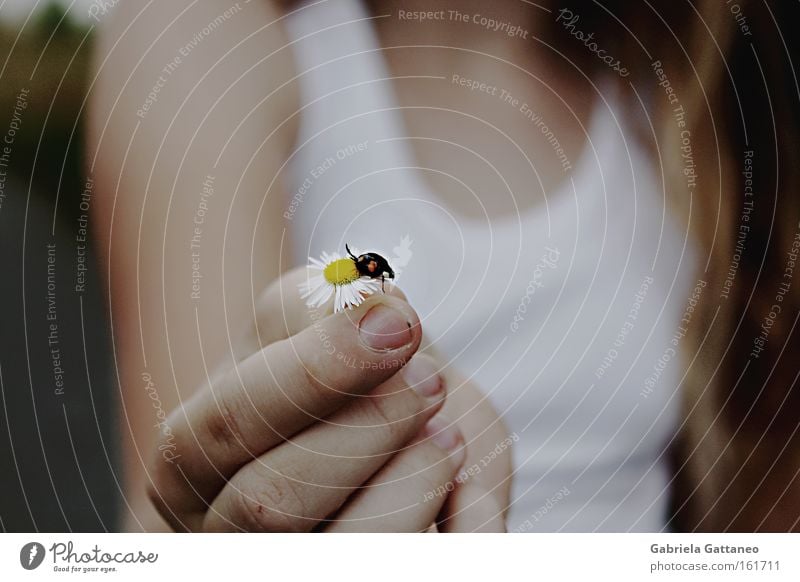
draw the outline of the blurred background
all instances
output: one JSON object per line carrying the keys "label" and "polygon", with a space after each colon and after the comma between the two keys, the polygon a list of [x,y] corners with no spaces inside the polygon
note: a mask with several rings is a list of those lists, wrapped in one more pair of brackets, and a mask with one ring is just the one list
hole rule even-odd
{"label": "blurred background", "polygon": [[117,524],[117,508],[121,500],[114,430],[116,412],[111,340],[95,254],[85,234],[92,183],[82,174],[83,119],[93,32],[93,14],[110,2],[7,0],[0,3],[0,253],[3,269],[0,279],[0,389],[4,414],[0,415],[0,531],[115,531]]}
{"label": "blurred background", "polygon": [[[119,388],[104,285],[106,260],[92,249],[89,216],[94,194],[92,177],[85,175],[84,142],[85,97],[92,82],[90,66],[96,24],[120,0],[0,0],[0,343],[0,531],[118,531],[124,504],[117,437]],[[797,441],[797,409],[776,399],[790,393],[796,398],[796,357],[784,358],[783,370],[773,376],[771,398],[762,397],[763,386],[774,374],[769,357],[752,364],[746,358],[764,317],[763,306],[749,300],[750,287],[775,288],[785,261],[780,238],[766,255],[775,225],[772,198],[766,197],[758,226],[753,225],[737,280],[738,298],[724,301],[749,315],[737,345],[747,351],[725,351],[728,385],[739,386],[741,362],[749,374],[726,413],[730,418],[707,439],[707,416],[691,420],[700,428],[695,435],[714,456],[730,434],[741,441],[729,450],[726,468],[734,476],[706,480],[702,520],[714,509],[723,521],[755,499],[751,513],[736,528],[747,530],[782,499],[788,504],[782,479],[795,483],[797,456],[785,464],[781,456],[788,443]],[[753,91],[742,92],[743,110],[756,121],[774,104],[780,120],[774,137],[795,157],[797,116],[791,60],[784,62],[783,51],[795,55],[796,46],[778,46],[766,45],[757,71],[750,60],[754,49],[744,41],[736,44],[726,71]],[[763,173],[758,191],[772,193],[790,219],[797,199],[790,188],[778,195],[777,183],[796,184],[796,165],[783,164],[774,177]],[[705,477],[711,456],[695,455],[697,448],[687,441],[693,464],[679,474],[677,500],[691,498],[697,490],[698,475]],[[774,129],[767,123],[752,123],[751,144],[732,142],[730,151],[758,150],[768,168]],[[734,116],[741,106],[722,88],[718,97],[724,105],[715,114]],[[786,418],[773,426],[775,402],[779,401]],[[736,141],[742,136],[732,124],[720,134]],[[676,3],[663,2],[682,20],[686,17]],[[754,496],[769,475],[770,493]],[[780,345],[776,326],[770,344],[777,354]],[[726,274],[730,255],[718,250]],[[767,529],[782,529],[781,514]],[[785,153],[775,148],[775,168]],[[727,175],[734,184],[741,172],[731,171]],[[790,90],[760,91],[759,86],[783,88]],[[752,426],[749,432],[739,430],[747,419]],[[780,0],[774,7],[790,7],[789,0]],[[781,27],[793,21],[778,14]],[[794,236],[796,225],[783,220]],[[710,348],[722,352],[720,340]],[[721,8],[727,20],[732,8]],[[773,25],[762,15],[763,27]],[[761,441],[769,428],[771,440]]]}

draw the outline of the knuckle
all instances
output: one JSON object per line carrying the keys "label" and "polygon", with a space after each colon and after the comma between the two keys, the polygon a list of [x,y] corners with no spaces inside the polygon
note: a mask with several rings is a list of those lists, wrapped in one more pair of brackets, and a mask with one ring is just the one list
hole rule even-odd
{"label": "knuckle", "polygon": [[234,521],[242,526],[248,531],[273,532],[302,532],[310,530],[313,524],[306,516],[305,508],[301,498],[297,493],[297,489],[286,479],[264,479],[259,482],[258,486],[252,486],[237,490],[234,510],[235,516]]}
{"label": "knuckle", "polygon": [[304,391],[308,406],[312,408],[312,403],[332,403],[336,401],[340,391],[347,391],[345,378],[337,379],[330,374],[330,366],[320,366],[318,360],[318,356],[312,356],[300,352],[298,364],[302,370],[303,374],[305,389]]}
{"label": "knuckle", "polygon": [[231,453],[241,454],[242,450],[250,451],[242,425],[241,412],[234,396],[214,399],[214,404],[204,417],[204,428],[212,443]]}

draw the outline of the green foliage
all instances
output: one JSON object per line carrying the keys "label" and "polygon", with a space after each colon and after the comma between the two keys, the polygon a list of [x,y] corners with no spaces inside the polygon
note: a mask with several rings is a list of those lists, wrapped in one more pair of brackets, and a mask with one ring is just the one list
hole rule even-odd
{"label": "green foliage", "polygon": [[58,214],[60,218],[69,219],[74,215],[83,180],[82,162],[84,101],[88,84],[88,73],[91,45],[91,32],[88,26],[77,24],[69,18],[60,4],[51,2],[27,22],[0,23],[0,139],[5,136],[13,117],[18,95],[23,88],[28,89],[28,106],[22,114],[20,128],[14,137],[11,156],[10,173],[18,182],[49,201],[55,202],[57,191],[60,196]]}

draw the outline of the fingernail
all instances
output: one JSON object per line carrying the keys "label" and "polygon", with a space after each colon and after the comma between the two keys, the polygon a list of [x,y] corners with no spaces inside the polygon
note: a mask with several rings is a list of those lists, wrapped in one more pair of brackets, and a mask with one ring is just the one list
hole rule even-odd
{"label": "fingernail", "polygon": [[423,355],[415,355],[402,370],[403,378],[407,386],[414,390],[416,393],[425,398],[434,397],[441,393],[444,386],[435,361]]}
{"label": "fingernail", "polygon": [[460,468],[463,464],[466,458],[466,449],[461,433],[455,425],[441,415],[437,415],[428,422],[424,430],[423,436],[430,439],[436,446],[450,454],[450,460],[456,467]]}
{"label": "fingernail", "polygon": [[362,343],[372,350],[385,351],[395,350],[410,344],[414,340],[410,325],[404,315],[399,311],[385,304],[378,304],[370,309],[361,320],[359,326],[359,332]]}

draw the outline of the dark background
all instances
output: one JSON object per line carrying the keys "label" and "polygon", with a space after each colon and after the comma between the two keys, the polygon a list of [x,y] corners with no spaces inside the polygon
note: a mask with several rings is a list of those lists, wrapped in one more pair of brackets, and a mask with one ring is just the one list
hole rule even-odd
{"label": "dark background", "polygon": [[[14,138],[0,215],[0,397],[0,531],[116,531],[121,498],[116,437],[114,433],[118,387],[113,366],[103,275],[90,247],[85,291],[76,293],[77,236],[80,197],[85,181],[82,170],[83,122],[92,38],[91,24],[72,22],[55,3],[36,12],[24,25],[0,22],[0,141],[6,137],[20,89],[28,88],[28,106],[22,114],[21,126]],[[48,334],[48,244],[55,244],[55,297],[58,343],[64,379],[63,394],[57,394]]]}

